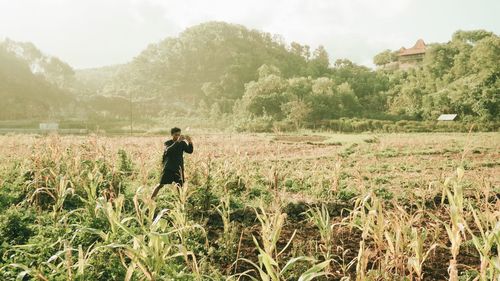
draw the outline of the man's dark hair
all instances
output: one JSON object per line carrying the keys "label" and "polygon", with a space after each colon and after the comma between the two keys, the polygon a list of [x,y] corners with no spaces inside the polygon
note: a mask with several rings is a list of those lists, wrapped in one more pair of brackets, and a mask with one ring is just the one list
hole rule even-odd
{"label": "man's dark hair", "polygon": [[181,132],[181,129],[177,127],[175,127],[171,129],[171,135],[173,135],[178,132]]}

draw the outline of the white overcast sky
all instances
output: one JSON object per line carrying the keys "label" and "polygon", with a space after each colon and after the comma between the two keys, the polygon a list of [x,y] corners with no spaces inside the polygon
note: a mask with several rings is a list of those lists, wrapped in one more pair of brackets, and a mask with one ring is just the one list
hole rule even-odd
{"label": "white overcast sky", "polygon": [[0,0],[0,39],[9,38],[18,41],[31,41],[46,54],[57,56],[76,68],[87,68],[128,62],[149,44],[171,36],[177,36],[184,28],[206,21],[215,20],[241,24],[267,32],[282,35],[287,43],[294,41],[314,47],[324,45],[333,61],[338,58],[347,58],[370,67],[373,55],[385,49],[395,49],[412,46],[419,37],[428,42],[447,42],[455,30],[485,29],[500,34],[500,0],[304,0],[253,0],[249,1],[229,0],[23,0]]}

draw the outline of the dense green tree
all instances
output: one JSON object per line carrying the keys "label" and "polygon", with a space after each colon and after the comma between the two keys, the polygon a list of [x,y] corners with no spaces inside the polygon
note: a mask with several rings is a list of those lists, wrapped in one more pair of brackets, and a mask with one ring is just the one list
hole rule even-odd
{"label": "dense green tree", "polygon": [[361,106],[357,97],[348,82],[345,82],[337,86],[337,91],[340,98],[340,102],[342,109],[342,115],[345,116],[350,116],[348,117],[356,116],[359,112],[361,108]]}
{"label": "dense green tree", "polygon": [[390,50],[386,50],[376,55],[373,59],[373,63],[378,66],[382,66],[388,64],[397,60],[397,56],[396,53]]}
{"label": "dense green tree", "polygon": [[314,50],[312,58],[309,62],[308,72],[309,76],[311,76],[315,78],[327,75],[330,71],[329,66],[329,56],[326,50],[323,46],[320,45],[317,49]]}
{"label": "dense green tree", "polygon": [[310,104],[308,104],[302,100],[295,99],[288,102],[282,104],[281,108],[285,115],[287,119],[294,123],[296,129],[301,128],[303,122],[308,121],[309,116],[312,111],[312,108]]}
{"label": "dense green tree", "polygon": [[341,115],[340,112],[341,107],[340,104],[340,99],[336,92],[336,87],[335,82],[331,79],[326,77],[322,77],[312,81],[312,93],[306,99],[308,103],[312,106],[311,120],[315,122],[322,120],[327,119],[338,117]]}
{"label": "dense green tree", "polygon": [[385,94],[382,94],[389,89],[389,78],[381,71],[374,71],[364,66],[357,65],[350,61],[345,59],[341,60],[337,60],[334,64],[331,77],[338,85],[346,82],[349,84],[357,98],[361,107],[357,114],[360,116],[385,112],[387,103]]}
{"label": "dense green tree", "polygon": [[256,116],[270,115],[278,119],[282,118],[281,104],[286,101],[286,95],[284,94],[287,87],[287,81],[281,77],[278,69],[273,66],[263,65],[258,69],[259,77],[258,81],[251,81],[245,85],[245,92],[242,98],[244,106],[244,110]]}
{"label": "dense green tree", "polygon": [[294,78],[290,78],[288,81],[288,87],[287,91],[291,96],[295,96],[296,98],[300,100],[304,100],[307,96],[311,94],[312,90],[312,80],[309,76],[308,78],[304,77],[296,77]]}

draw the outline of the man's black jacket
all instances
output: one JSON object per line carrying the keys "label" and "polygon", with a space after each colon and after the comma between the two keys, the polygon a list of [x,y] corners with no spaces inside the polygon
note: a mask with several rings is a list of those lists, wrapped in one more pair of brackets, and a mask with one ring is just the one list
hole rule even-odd
{"label": "man's black jacket", "polygon": [[193,153],[193,147],[192,143],[188,144],[185,141],[175,142],[173,140],[169,140],[165,142],[165,149],[163,155],[162,161],[164,169],[177,172],[180,169],[184,170],[183,152],[189,153],[189,154]]}

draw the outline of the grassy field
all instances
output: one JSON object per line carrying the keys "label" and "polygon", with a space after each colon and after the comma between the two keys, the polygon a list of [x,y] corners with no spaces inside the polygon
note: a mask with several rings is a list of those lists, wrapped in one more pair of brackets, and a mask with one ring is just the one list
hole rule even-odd
{"label": "grassy field", "polygon": [[128,280],[445,280],[500,280],[500,133],[346,134],[311,133],[290,135],[194,133],[195,154],[185,156],[188,184],[183,188],[165,186],[154,202],[148,197],[159,180],[164,137],[47,136],[19,135],[0,136],[0,276],[2,280]]}

